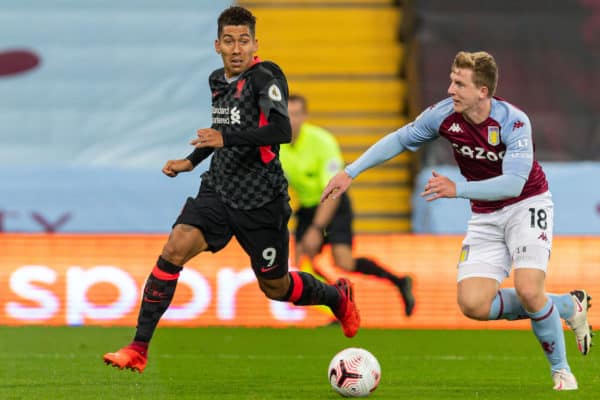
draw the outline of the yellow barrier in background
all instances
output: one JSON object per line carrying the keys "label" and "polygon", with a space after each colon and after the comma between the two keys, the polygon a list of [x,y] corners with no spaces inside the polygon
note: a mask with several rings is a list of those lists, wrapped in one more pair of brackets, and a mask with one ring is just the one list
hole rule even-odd
{"label": "yellow barrier in background", "polygon": [[[1,234],[0,242],[0,325],[135,325],[141,289],[166,239],[166,235],[139,235],[133,234],[83,235]],[[355,283],[357,300],[361,313],[363,327],[397,328],[498,329],[529,329],[529,321],[508,322],[504,321],[482,322],[472,321],[461,315],[456,303],[456,264],[461,246],[462,236],[404,235],[361,235],[355,239],[356,254],[372,256],[399,274],[410,274],[414,278],[417,303],[413,317],[404,317],[402,301],[396,289],[386,281],[357,274],[347,274],[331,266],[328,249],[314,261],[330,280],[345,274]],[[162,320],[162,325],[193,326],[294,326],[311,327],[325,325],[331,321],[331,316],[314,307],[297,307],[284,303],[267,300],[258,288],[247,257],[236,242],[232,242],[227,248],[216,254],[205,253],[192,260],[182,272],[173,305]],[[564,292],[584,287],[592,295],[600,296],[600,237],[555,237],[547,284],[548,291]],[[591,309],[590,324],[600,326],[600,314]],[[512,277],[504,285],[511,286]]]}

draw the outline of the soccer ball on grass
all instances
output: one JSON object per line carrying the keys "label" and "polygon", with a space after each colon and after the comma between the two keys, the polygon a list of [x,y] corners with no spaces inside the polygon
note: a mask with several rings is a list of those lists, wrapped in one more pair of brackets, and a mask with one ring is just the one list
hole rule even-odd
{"label": "soccer ball on grass", "polygon": [[367,350],[360,348],[346,348],[335,355],[329,364],[328,373],[328,377],[332,388],[344,397],[363,397],[367,396],[377,388],[381,377],[381,369],[378,360]]}

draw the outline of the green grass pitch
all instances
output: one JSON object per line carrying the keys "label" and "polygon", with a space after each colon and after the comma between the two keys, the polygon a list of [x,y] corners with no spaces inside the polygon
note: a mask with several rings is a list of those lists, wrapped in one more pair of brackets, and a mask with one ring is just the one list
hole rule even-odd
{"label": "green grass pitch", "polygon": [[376,399],[600,399],[600,360],[594,352],[584,358],[577,352],[572,333],[566,331],[567,349],[571,366],[579,381],[580,391],[558,393],[553,391],[548,367],[541,349],[530,331],[439,331],[362,329],[354,339],[346,339],[337,325],[318,329],[172,328],[159,328],[152,344],[148,366],[143,374],[107,367],[100,358],[104,352],[113,351],[130,341],[133,328],[63,327],[0,327],[0,399],[264,399],[337,399],[342,398],[331,389],[327,380],[327,367],[332,355],[345,347],[365,347],[377,357],[382,367],[382,379],[379,387],[369,398]]}

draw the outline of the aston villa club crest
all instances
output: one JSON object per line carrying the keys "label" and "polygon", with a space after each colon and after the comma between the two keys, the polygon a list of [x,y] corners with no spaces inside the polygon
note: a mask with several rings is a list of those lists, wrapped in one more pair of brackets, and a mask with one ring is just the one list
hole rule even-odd
{"label": "aston villa club crest", "polygon": [[500,142],[500,138],[499,127],[497,126],[489,126],[488,129],[488,143],[491,145],[495,146],[499,144]]}

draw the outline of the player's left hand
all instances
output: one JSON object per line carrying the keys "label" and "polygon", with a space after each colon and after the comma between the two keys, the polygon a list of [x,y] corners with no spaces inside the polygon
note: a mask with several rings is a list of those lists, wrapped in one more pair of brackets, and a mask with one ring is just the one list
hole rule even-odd
{"label": "player's left hand", "polygon": [[434,170],[432,173],[433,177],[429,179],[428,183],[425,186],[425,190],[419,194],[428,201],[433,201],[440,198],[456,198],[456,184],[452,180],[445,176],[439,174]]}
{"label": "player's left hand", "polygon": [[192,140],[190,144],[197,148],[202,148],[209,147],[218,148],[223,147],[224,143],[222,134],[220,131],[210,128],[202,128],[197,131],[197,138]]}

